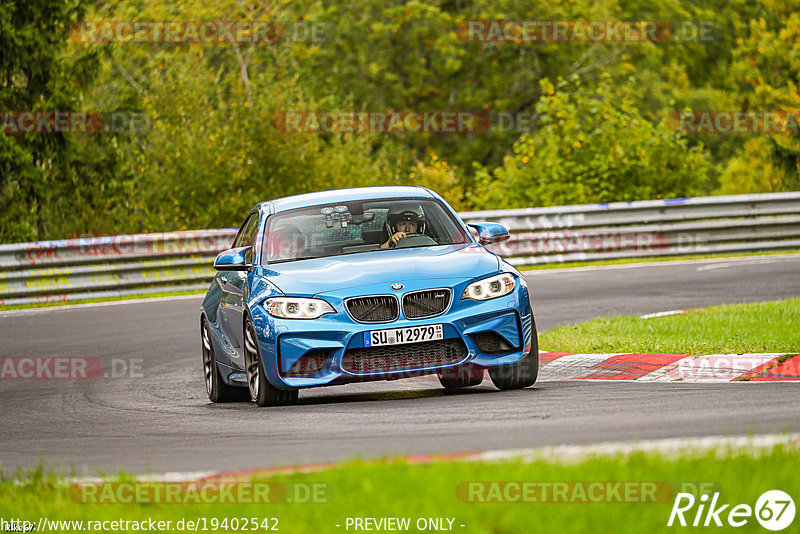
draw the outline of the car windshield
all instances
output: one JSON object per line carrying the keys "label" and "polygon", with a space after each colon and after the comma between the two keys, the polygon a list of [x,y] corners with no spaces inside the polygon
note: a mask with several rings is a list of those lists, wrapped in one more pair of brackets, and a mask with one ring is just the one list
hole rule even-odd
{"label": "car windshield", "polygon": [[439,201],[427,199],[383,199],[345,202],[321,205],[287,211],[269,217],[264,239],[262,263],[276,263],[364,252],[377,252],[395,248],[407,248],[465,243],[470,241],[461,225]]}

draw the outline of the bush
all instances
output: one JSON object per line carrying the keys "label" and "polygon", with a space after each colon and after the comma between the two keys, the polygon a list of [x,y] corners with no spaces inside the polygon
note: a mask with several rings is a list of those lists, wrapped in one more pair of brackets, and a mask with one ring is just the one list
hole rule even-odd
{"label": "bush", "polygon": [[706,180],[709,165],[701,146],[689,148],[684,140],[664,123],[653,124],[642,117],[634,106],[634,99],[631,90],[617,87],[615,91],[608,83],[601,83],[595,91],[584,91],[575,78],[568,82],[559,82],[557,91],[548,80],[542,82],[543,97],[536,108],[539,119],[539,128],[531,134],[523,135],[514,146],[512,155],[507,156],[502,165],[492,171],[485,169],[480,171],[480,186],[475,203],[486,207],[519,207],[574,204],[691,196],[697,191],[697,185]]}

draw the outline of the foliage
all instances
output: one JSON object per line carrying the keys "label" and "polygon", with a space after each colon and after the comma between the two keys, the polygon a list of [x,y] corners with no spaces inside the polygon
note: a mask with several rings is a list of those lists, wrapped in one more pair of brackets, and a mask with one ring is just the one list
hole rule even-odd
{"label": "foliage", "polygon": [[[742,109],[753,112],[777,112],[792,113],[800,123],[800,11],[800,2],[776,2],[772,0],[761,0],[764,11],[759,18],[750,21],[747,35],[738,39],[731,71],[732,79],[737,86],[739,103]],[[721,191],[726,191],[758,192],[794,190],[800,189],[800,132],[789,132],[750,139],[729,162],[722,178]]]}
{"label": "foliage", "polygon": [[[62,232],[74,215],[72,197],[91,198],[93,186],[102,182],[113,173],[114,158],[104,149],[79,148],[79,141],[70,134],[22,134],[0,133],[0,242],[45,237]],[[91,51],[67,61],[62,54],[69,25],[83,14],[84,7],[80,1],[44,0],[17,2],[2,0],[0,4],[0,111],[66,111],[78,109],[81,95],[80,88],[90,82],[97,65],[97,54]],[[90,226],[93,220],[81,221]],[[92,204],[90,199],[81,206]]]}
{"label": "foliage", "polygon": [[706,178],[708,164],[700,147],[687,148],[685,140],[669,129],[665,121],[655,125],[643,118],[636,109],[631,91],[603,84],[591,91],[576,82],[559,82],[557,90],[545,79],[542,84],[544,95],[536,108],[540,119],[539,128],[532,134],[523,136],[514,147],[514,154],[505,158],[503,165],[491,171],[482,170],[477,202],[489,205],[504,204],[513,207],[575,204],[692,196]]}
{"label": "foliage", "polygon": [[[257,201],[313,190],[381,184],[422,184],[440,192],[460,210],[798,189],[798,140],[793,136],[678,134],[668,129],[664,119],[678,109],[797,110],[800,28],[798,2],[727,0],[649,2],[644,0],[556,0],[546,5],[531,0],[401,1],[350,0],[346,2],[299,0],[294,2],[123,0],[114,3],[82,0],[0,0],[0,110],[136,110],[149,118],[149,130],[93,135],[0,135],[0,242],[57,238],[89,232],[97,234],[234,226]],[[470,20],[537,20],[652,20],[713,22],[711,39],[676,38],[655,42],[481,42],[465,40],[457,28]],[[290,110],[307,111],[465,111],[531,117],[528,122],[471,133],[285,133],[273,123],[275,116]],[[286,30],[275,43],[68,43],[68,26],[75,21],[258,21],[278,23]]]}
{"label": "foliage", "polygon": [[421,185],[429,188],[440,194],[452,207],[458,211],[466,210],[469,206],[466,193],[459,179],[458,169],[437,157],[434,152],[428,156],[427,161],[418,160],[410,171],[409,176],[410,185]]}

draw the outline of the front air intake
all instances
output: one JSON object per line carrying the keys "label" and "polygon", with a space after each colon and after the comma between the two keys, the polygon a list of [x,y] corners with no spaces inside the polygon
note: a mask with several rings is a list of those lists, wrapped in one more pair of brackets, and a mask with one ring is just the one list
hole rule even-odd
{"label": "front air intake", "polygon": [[406,318],[411,319],[423,318],[435,316],[444,312],[447,308],[450,302],[451,295],[452,291],[446,287],[441,289],[436,289],[419,291],[408,293],[403,297],[403,311]]}
{"label": "front air intake", "polygon": [[476,333],[471,336],[475,341],[480,351],[486,354],[493,355],[506,353],[515,350],[508,342],[495,332],[487,332]]}
{"label": "front air intake", "polygon": [[423,369],[437,368],[456,364],[464,359],[468,353],[466,345],[460,338],[447,339],[408,344],[350,349],[345,352],[341,365],[343,370],[351,374],[360,375],[379,374],[400,371],[411,371]]}
{"label": "front air intake", "polygon": [[364,323],[377,323],[395,321],[399,315],[399,304],[397,298],[392,295],[376,295],[378,296],[357,297],[345,300],[347,311],[356,321]]}

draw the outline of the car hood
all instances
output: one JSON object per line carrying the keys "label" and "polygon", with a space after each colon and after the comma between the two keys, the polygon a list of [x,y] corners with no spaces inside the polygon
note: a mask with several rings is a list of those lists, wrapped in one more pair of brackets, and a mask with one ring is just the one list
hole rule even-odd
{"label": "car hood", "polygon": [[491,275],[498,272],[500,263],[498,257],[486,251],[482,245],[473,244],[437,246],[378,251],[304,260],[263,266],[263,274],[286,295],[310,296],[350,289],[351,295],[359,295],[358,289],[374,284],[436,279],[449,280],[448,285],[459,281]]}

